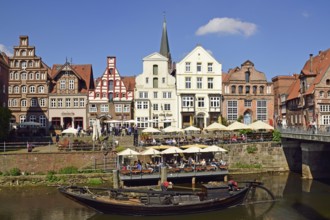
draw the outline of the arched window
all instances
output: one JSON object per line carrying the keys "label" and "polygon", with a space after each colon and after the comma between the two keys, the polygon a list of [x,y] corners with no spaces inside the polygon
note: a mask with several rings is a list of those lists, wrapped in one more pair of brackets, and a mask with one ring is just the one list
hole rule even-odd
{"label": "arched window", "polygon": [[330,85],[330,79],[327,79],[326,81],[326,85]]}
{"label": "arched window", "polygon": [[26,87],[25,85],[21,87],[22,94],[23,93],[27,93],[27,85]]}
{"label": "arched window", "polygon": [[324,92],[322,91],[320,91],[319,94],[320,97],[324,97]]}
{"label": "arched window", "polygon": [[153,65],[153,75],[158,75],[158,65]]}
{"label": "arched window", "polygon": [[27,74],[28,73],[24,72],[22,73],[21,74],[21,80],[26,80],[27,78]]}
{"label": "arched window", "polygon": [[231,87],[231,93],[234,94],[236,93],[236,87],[237,86],[233,85]]}
{"label": "arched window", "polygon": [[260,86],[259,88],[260,90],[260,94],[264,94],[264,86]]}
{"label": "arched window", "polygon": [[37,107],[37,99],[33,98],[31,100],[30,106],[33,107]]}
{"label": "arched window", "polygon": [[243,92],[243,86],[241,84],[238,88],[239,95],[240,94],[244,93]]}
{"label": "arched window", "polygon": [[26,56],[26,50],[22,50],[21,52],[21,56]]}
{"label": "arched window", "polygon": [[31,93],[35,93],[36,91],[36,87],[34,86],[30,86],[29,91]]}
{"label": "arched window", "polygon": [[253,94],[257,94],[257,86],[253,86]]}
{"label": "arched window", "polygon": [[109,94],[109,101],[113,101],[113,93],[111,91]]}
{"label": "arched window", "polygon": [[27,106],[27,102],[26,99],[22,99],[21,101],[21,105],[22,107],[26,107]]}
{"label": "arched window", "polygon": [[330,89],[327,93],[327,97],[330,98]]}
{"label": "arched window", "polygon": [[246,94],[250,94],[250,86],[246,86],[245,88],[246,90]]}
{"label": "arched window", "polygon": [[156,78],[153,78],[153,88],[158,88],[158,78],[154,77]]}
{"label": "arched window", "polygon": [[29,73],[29,80],[33,80],[34,78],[34,74],[33,73]]}
{"label": "arched window", "polygon": [[113,90],[113,80],[109,80],[109,82],[108,86],[109,90]]}
{"label": "arched window", "polygon": [[14,93],[19,93],[19,86],[15,86],[14,89]]}
{"label": "arched window", "polygon": [[44,86],[39,86],[38,89],[38,93],[44,93]]}
{"label": "arched window", "polygon": [[21,123],[26,121],[26,115],[20,115],[20,123]]}

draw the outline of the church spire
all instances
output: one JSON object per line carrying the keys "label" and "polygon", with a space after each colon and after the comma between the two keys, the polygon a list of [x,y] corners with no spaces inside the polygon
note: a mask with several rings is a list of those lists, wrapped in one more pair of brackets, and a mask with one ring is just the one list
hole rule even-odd
{"label": "church spire", "polygon": [[161,54],[166,57],[170,59],[170,52],[168,40],[167,31],[165,15],[164,13],[164,19],[162,33],[161,43],[160,50],[160,54]]}

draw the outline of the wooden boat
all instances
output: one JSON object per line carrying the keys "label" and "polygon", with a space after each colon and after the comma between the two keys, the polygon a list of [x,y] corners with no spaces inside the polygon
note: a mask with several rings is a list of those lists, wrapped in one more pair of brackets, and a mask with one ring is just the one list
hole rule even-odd
{"label": "wooden boat", "polygon": [[101,213],[123,215],[157,216],[162,215],[173,215],[198,213],[221,210],[242,204],[248,195],[249,191],[261,185],[259,182],[248,182],[245,187],[237,191],[229,191],[228,186],[219,186],[203,185],[202,191],[196,192],[174,191],[137,190],[131,189],[94,188],[70,186],[59,187],[59,191],[65,196],[83,205],[93,209]]}

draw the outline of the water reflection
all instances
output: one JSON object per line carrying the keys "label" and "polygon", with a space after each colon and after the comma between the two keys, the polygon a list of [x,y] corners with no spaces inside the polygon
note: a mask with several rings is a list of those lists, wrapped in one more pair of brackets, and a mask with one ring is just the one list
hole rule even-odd
{"label": "water reflection", "polygon": [[[300,175],[292,173],[288,174],[260,175],[249,175],[235,176],[235,181],[257,180],[263,182],[265,186],[273,192],[277,201],[274,203],[264,203],[248,205],[244,205],[220,211],[200,214],[177,216],[167,216],[157,217],[157,219],[168,219],[173,220],[178,219],[182,220],[201,219],[274,219],[330,219],[329,205],[330,199],[330,186],[329,182],[325,182],[305,180],[301,179]],[[90,219],[94,220],[111,219],[128,219],[127,215],[125,216],[105,215],[97,214],[94,211],[84,207],[66,198],[58,193],[56,188],[50,187],[32,187],[28,188],[0,188],[0,219],[47,219],[51,220],[64,219]],[[261,191],[256,191],[258,199],[267,200],[267,194]],[[143,217],[135,216],[128,218],[131,219],[155,219],[155,217]]]}

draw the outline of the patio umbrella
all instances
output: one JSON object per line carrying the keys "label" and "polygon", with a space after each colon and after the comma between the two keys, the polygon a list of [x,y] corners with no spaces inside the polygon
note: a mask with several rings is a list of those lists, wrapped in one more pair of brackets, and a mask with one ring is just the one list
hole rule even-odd
{"label": "patio umbrella", "polygon": [[189,148],[193,147],[204,148],[208,147],[208,145],[200,144],[191,144],[187,145],[181,146],[181,148]]}
{"label": "patio umbrella", "polygon": [[164,145],[160,145],[158,146],[153,146],[151,147],[152,149],[161,150],[167,149],[173,146]]}
{"label": "patio umbrella", "polygon": [[186,132],[193,132],[197,131],[200,132],[201,130],[202,129],[192,126],[190,126],[188,127],[184,129],[182,129]]}
{"label": "patio umbrella", "polygon": [[141,151],[141,155],[160,155],[161,153],[161,152],[155,149],[151,148],[150,148],[146,150],[142,152]]}
{"label": "patio umbrella", "polygon": [[185,152],[181,149],[177,147],[173,146],[161,152],[161,154],[172,154],[183,153]]}
{"label": "patio umbrella", "polygon": [[18,125],[27,126],[41,126],[42,124],[37,122],[31,121],[26,121],[21,123]]}
{"label": "patio umbrella", "polygon": [[230,124],[227,128],[227,130],[232,131],[243,129],[251,129],[249,125],[244,124],[237,121],[233,122],[235,123]]}
{"label": "patio umbrella", "polygon": [[62,131],[62,134],[72,134],[76,135],[78,132],[78,130],[74,128],[71,127]]}
{"label": "patio umbrella", "polygon": [[150,127],[146,128],[143,130],[142,129],[142,133],[160,133],[160,130]]}
{"label": "patio umbrella", "polygon": [[119,156],[127,156],[140,155],[140,153],[129,148],[126,149],[122,151],[117,154]]}
{"label": "patio umbrella", "polygon": [[259,120],[255,122],[253,122],[253,123],[249,125],[251,129],[256,130],[275,130],[273,129],[275,128],[270,125],[260,120]]}
{"label": "patio umbrella", "polygon": [[162,130],[162,131],[166,133],[179,133],[184,131],[182,129],[170,126],[165,128]]}
{"label": "patio umbrella", "polygon": [[196,146],[191,146],[193,147],[185,148],[187,149],[183,150],[183,153],[198,153],[203,152],[201,148]]}
{"label": "patio umbrella", "polygon": [[227,127],[219,123],[215,122],[205,128],[204,130],[211,131],[226,131],[227,129]]}
{"label": "patio umbrella", "polygon": [[228,151],[223,148],[219,147],[215,145],[213,145],[208,147],[200,150],[202,151],[200,152],[215,152],[213,153],[220,152],[226,152]]}

